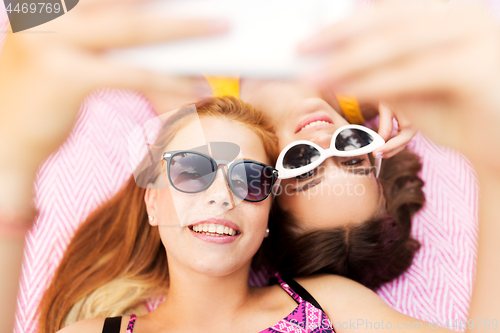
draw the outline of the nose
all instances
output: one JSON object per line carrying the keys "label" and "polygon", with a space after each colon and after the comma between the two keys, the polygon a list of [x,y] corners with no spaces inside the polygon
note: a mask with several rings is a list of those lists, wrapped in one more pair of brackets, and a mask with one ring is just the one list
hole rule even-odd
{"label": "nose", "polygon": [[330,148],[330,147],[332,136],[331,134],[322,134],[318,136],[310,139],[309,141],[316,143],[324,149],[326,149]]}
{"label": "nose", "polygon": [[219,165],[217,172],[216,177],[214,181],[209,188],[205,191],[204,200],[205,205],[215,208],[222,208],[224,211],[229,210],[235,207],[235,204],[232,192],[226,180],[227,176],[226,177],[227,172],[226,171],[227,167],[223,165]]}

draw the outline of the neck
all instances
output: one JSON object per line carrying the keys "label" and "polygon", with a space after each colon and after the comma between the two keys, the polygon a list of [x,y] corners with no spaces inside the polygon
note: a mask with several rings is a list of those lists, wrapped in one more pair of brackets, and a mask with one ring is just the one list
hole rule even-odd
{"label": "neck", "polygon": [[169,280],[169,291],[165,301],[156,311],[164,324],[168,319],[169,327],[185,328],[187,326],[203,330],[209,327],[220,327],[221,323],[228,323],[250,298],[252,290],[248,283],[250,264],[230,274],[222,276],[213,276],[178,267],[173,267],[169,264],[170,275]]}

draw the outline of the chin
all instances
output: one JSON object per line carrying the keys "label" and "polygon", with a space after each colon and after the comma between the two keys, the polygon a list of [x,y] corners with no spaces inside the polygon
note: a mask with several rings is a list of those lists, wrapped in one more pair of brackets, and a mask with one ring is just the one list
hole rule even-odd
{"label": "chin", "polygon": [[218,256],[210,258],[205,257],[204,258],[200,258],[200,260],[191,262],[190,266],[192,270],[197,272],[197,273],[209,276],[224,276],[229,275],[240,269],[245,265],[241,262],[234,262],[222,259]]}
{"label": "chin", "polygon": [[201,268],[199,267],[195,270],[200,274],[213,277],[221,277],[230,275],[236,271],[237,271],[237,268],[231,267],[209,267]]}

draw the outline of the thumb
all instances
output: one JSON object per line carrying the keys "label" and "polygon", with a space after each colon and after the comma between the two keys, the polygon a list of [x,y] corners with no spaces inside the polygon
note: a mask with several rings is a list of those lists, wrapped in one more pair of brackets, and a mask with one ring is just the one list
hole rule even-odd
{"label": "thumb", "polygon": [[393,127],[393,121],[394,113],[386,106],[381,103],[379,105],[379,112],[380,116],[379,129],[378,133],[386,142],[390,139],[392,133]]}

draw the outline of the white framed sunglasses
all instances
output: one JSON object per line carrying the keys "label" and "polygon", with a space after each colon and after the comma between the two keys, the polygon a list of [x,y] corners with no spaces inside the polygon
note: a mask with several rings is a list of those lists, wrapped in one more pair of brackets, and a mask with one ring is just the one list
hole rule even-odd
{"label": "white framed sunglasses", "polygon": [[[282,150],[277,160],[276,168],[279,173],[279,179],[287,179],[297,177],[307,173],[313,170],[323,163],[327,158],[335,156],[340,157],[345,157],[358,156],[370,153],[384,145],[385,141],[378,133],[366,127],[352,124],[339,127],[332,136],[330,148],[324,149],[315,143],[305,140],[299,140],[291,143]],[[376,170],[375,175],[377,179],[379,175],[382,158],[375,158],[375,165]]]}

